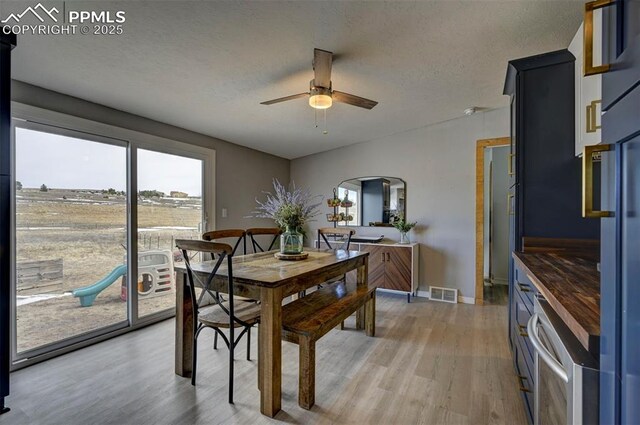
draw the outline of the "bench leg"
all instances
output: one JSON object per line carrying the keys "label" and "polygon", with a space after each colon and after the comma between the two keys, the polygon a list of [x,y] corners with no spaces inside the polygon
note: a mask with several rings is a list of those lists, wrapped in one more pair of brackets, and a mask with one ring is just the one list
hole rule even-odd
{"label": "bench leg", "polygon": [[315,404],[315,341],[310,339],[311,338],[301,336],[299,342],[299,379],[298,402],[300,407],[309,410]]}
{"label": "bench leg", "polygon": [[356,312],[356,328],[357,330],[361,330],[365,328],[365,314],[366,314],[365,310],[365,306],[361,306]]}
{"label": "bench leg", "polygon": [[375,302],[376,298],[375,296],[375,292],[373,292],[370,299],[366,302],[365,307],[366,312],[365,317],[366,321],[365,326],[366,335],[370,337],[375,337]]}

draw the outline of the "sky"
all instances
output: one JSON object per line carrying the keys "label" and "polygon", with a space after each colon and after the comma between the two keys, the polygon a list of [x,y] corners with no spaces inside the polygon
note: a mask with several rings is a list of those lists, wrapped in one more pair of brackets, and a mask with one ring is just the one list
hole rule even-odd
{"label": "sky", "polygon": [[[120,191],[126,191],[126,147],[117,146],[21,128],[16,128],[16,179],[22,183],[24,188],[37,188],[44,184],[51,188],[78,189],[114,189]],[[181,191],[193,196],[201,196],[202,168],[202,161],[163,153],[138,149],[138,190],[158,190],[167,194],[171,191]]]}

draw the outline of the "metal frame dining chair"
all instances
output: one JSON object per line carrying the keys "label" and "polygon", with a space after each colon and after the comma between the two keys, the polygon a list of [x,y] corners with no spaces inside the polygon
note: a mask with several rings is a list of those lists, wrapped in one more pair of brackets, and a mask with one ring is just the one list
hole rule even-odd
{"label": "metal frame dining chair", "polygon": [[[317,232],[317,245],[319,249],[321,245],[321,238],[330,249],[340,249],[349,250],[352,236],[355,234],[355,230],[346,228],[319,228]],[[346,286],[346,274],[339,277],[324,283],[324,284],[329,285],[344,283]],[[340,244],[340,248],[334,248],[326,236],[338,236],[338,235],[342,236],[342,239],[333,241],[334,245]],[[340,325],[340,329],[344,329],[344,321],[342,321]],[[322,288],[322,285],[318,285],[318,289]]]}
{"label": "metal frame dining chair", "polygon": [[[236,238],[232,245],[232,255],[235,255],[242,241],[243,249],[242,255],[247,253],[246,238],[246,232],[242,229],[220,229],[206,232],[202,235],[202,239],[206,241],[211,241],[220,242],[221,239],[226,240]],[[214,341],[213,348],[217,350],[218,340],[218,332],[214,336]],[[220,296],[217,292],[215,296],[220,297]]]}
{"label": "metal frame dining chair", "polygon": [[251,228],[246,230],[246,235],[249,237],[252,247],[254,253],[266,252],[255,238],[257,236],[268,235],[272,235],[273,237],[266,251],[272,250],[279,236],[283,233],[281,228]]}
{"label": "metal frame dining chair", "polygon": [[[340,249],[349,250],[352,236],[355,234],[355,230],[346,228],[319,228],[317,232],[317,242],[318,248],[320,248],[321,238],[323,239],[325,244],[331,249]],[[338,240],[334,240],[333,243],[336,244],[340,242],[340,248],[334,248],[331,244],[327,238],[327,236],[338,236],[339,234],[344,239]],[[345,235],[347,240],[344,240]]]}
{"label": "metal frame dining chair", "polygon": [[243,254],[246,254],[246,234],[245,230],[241,229],[222,229],[220,230],[215,230],[206,232],[202,234],[202,239],[206,241],[214,241],[219,242],[220,239],[225,239],[238,238],[233,245],[232,251],[232,255],[236,255],[238,249],[241,241],[243,245]]}
{"label": "metal frame dining chair", "polygon": [[[250,360],[250,342],[251,328],[260,322],[260,306],[253,301],[236,299],[234,296],[232,263],[233,249],[230,245],[208,241],[190,240],[179,240],[175,241],[177,248],[182,251],[187,273],[187,290],[191,299],[194,324],[193,328],[192,349],[193,350],[191,383],[195,386],[197,366],[197,341],[202,329],[211,328],[223,339],[229,350],[229,403],[233,403],[234,355],[235,348],[245,334],[247,335],[247,360]],[[200,296],[196,295],[196,280],[190,259],[189,251],[212,255],[215,263],[205,282],[200,282],[201,291]],[[218,292],[212,289],[211,285],[220,268],[226,262],[227,299],[223,301]],[[206,294],[211,295],[214,304],[205,306],[201,305]],[[236,338],[235,330],[238,326],[243,328]],[[229,333],[228,338],[220,329],[227,328]]]}

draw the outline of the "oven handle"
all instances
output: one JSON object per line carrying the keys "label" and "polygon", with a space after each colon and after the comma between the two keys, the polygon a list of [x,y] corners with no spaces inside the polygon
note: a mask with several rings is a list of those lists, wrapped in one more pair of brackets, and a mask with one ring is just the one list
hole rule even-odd
{"label": "oven handle", "polygon": [[527,324],[527,330],[530,340],[536,351],[539,355],[551,369],[554,373],[560,377],[565,383],[569,382],[568,374],[560,362],[558,362],[548,350],[544,346],[538,337],[537,328],[537,324],[539,321],[538,313],[534,313],[529,320]]}

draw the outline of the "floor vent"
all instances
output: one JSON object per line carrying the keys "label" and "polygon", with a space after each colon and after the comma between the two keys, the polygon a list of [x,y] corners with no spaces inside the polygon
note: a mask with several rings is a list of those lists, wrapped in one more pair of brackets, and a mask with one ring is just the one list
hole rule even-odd
{"label": "floor vent", "polygon": [[430,286],[430,294],[429,298],[432,300],[453,303],[457,303],[458,293],[456,289],[445,288]]}

